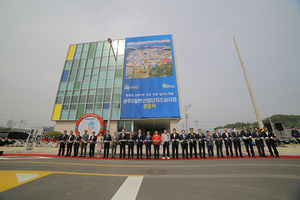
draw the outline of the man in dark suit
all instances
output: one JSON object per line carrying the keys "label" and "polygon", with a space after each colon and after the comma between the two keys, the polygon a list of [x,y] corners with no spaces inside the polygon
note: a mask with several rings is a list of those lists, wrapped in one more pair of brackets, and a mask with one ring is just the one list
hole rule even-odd
{"label": "man in dark suit", "polygon": [[218,133],[218,129],[216,128],[215,127],[214,132],[212,136],[215,141],[216,148],[217,152],[217,156],[219,159],[220,154],[222,158],[224,158],[222,150],[222,146],[223,142],[222,141],[222,137],[220,133]]}
{"label": "man in dark suit", "polygon": [[[202,129],[198,129],[197,139],[199,140],[199,152],[200,158],[206,158],[205,155],[205,144],[206,136],[205,136],[203,132],[202,134]],[[203,155],[201,151],[203,150]]]}
{"label": "man in dark suit", "polygon": [[241,131],[241,135],[243,138],[244,143],[246,148],[247,154],[248,152],[248,157],[250,157],[249,146],[251,151],[252,157],[255,157],[255,152],[254,154],[252,139],[251,140],[252,136],[251,133],[248,129],[247,131],[246,125],[243,125],[243,130]]}
{"label": "man in dark suit", "polygon": [[66,136],[67,132],[65,129],[62,136],[61,134],[60,140],[59,138],[60,144],[58,155],[59,157],[60,155],[64,156],[65,147],[65,143],[67,139],[67,134]]}
{"label": "man in dark suit", "polygon": [[176,157],[178,160],[178,145],[179,135],[180,134],[176,133],[176,129],[174,128],[173,127],[173,132],[170,137],[170,138],[172,142],[172,159],[175,159],[175,154],[176,152]]}
{"label": "man in dark suit", "polygon": [[109,135],[109,130],[107,130],[105,135],[103,139],[104,141],[104,158],[108,158],[110,145],[111,137],[110,133]]}
{"label": "man in dark suit", "polygon": [[74,140],[75,144],[74,142],[74,153],[73,157],[77,157],[80,144],[81,136],[80,137],[80,132],[77,132],[77,134]]}
{"label": "man in dark suit", "polygon": [[269,132],[267,127],[264,127],[264,130],[262,134],[264,136],[265,140],[266,143],[270,153],[273,158],[274,156],[274,155],[272,151],[272,147],[273,149],[275,154],[278,158],[280,157],[276,147],[274,139],[276,139],[275,135],[270,131]]}
{"label": "man in dark suit", "polygon": [[241,144],[240,139],[241,135],[237,132],[236,127],[233,127],[233,132],[231,133],[233,138],[234,145],[236,156],[237,157],[239,157],[238,151],[239,149],[240,157],[244,157],[242,154],[241,148]]}
{"label": "man in dark suit", "polygon": [[145,138],[146,153],[146,159],[151,159],[151,150],[152,140],[152,136],[150,135],[150,131],[147,131],[147,134]]}
{"label": "man in dark suit", "polygon": [[95,132],[92,132],[92,135],[89,140],[90,144],[89,157],[94,157],[95,146],[96,140],[97,142],[97,137],[95,136]]}
{"label": "man in dark suit", "polygon": [[139,128],[138,133],[136,137],[137,145],[137,159],[139,159],[139,156],[142,160],[142,151],[144,136],[142,133],[141,128],[140,130]]}
{"label": "man in dark suit", "polygon": [[233,157],[232,144],[232,136],[230,132],[229,134],[227,128],[225,128],[224,131],[225,131],[222,135],[222,137],[224,141],[226,149],[226,154],[228,159],[229,155],[229,151],[228,148],[230,149],[231,157]]}
{"label": "man in dark suit", "polygon": [[188,143],[186,141],[188,140],[188,136],[186,134],[185,136],[185,132],[184,128],[181,132],[182,134],[180,136],[182,151],[182,155],[183,159],[187,158],[187,159],[189,158],[188,151]]}
{"label": "man in dark suit", "polygon": [[125,147],[127,138],[127,134],[125,132],[125,128],[122,128],[122,132],[119,136],[120,146],[120,157],[118,158],[123,158],[121,157],[125,158]]}
{"label": "man in dark suit", "polygon": [[252,137],[255,138],[255,141],[258,151],[260,157],[266,157],[265,154],[264,148],[263,137],[261,130],[260,132],[259,130],[256,126],[254,129],[254,132],[252,133]]}
{"label": "man in dark suit", "polygon": [[73,142],[75,138],[73,134],[73,131],[70,131],[70,135],[68,136],[67,143],[67,155],[65,156],[71,156],[72,149],[73,143]]}
{"label": "man in dark suit", "polygon": [[195,129],[191,128],[190,129],[190,133],[188,135],[190,150],[190,156],[191,160],[193,158],[193,154],[192,153],[194,148],[194,154],[196,159],[197,157],[197,147],[196,143],[197,135],[192,131]]}
{"label": "man in dark suit", "polygon": [[134,136],[132,131],[131,130],[127,138],[128,144],[127,142],[128,146],[128,159],[129,159],[131,155],[132,160],[133,159],[134,151],[134,146],[135,136]]}

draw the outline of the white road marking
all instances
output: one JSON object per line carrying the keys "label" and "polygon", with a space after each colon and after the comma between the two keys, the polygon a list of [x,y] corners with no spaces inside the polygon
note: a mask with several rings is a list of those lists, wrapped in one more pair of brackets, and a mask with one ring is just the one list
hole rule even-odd
{"label": "white road marking", "polygon": [[0,157],[0,160],[12,160],[27,159],[54,159],[51,157],[37,157],[33,156],[25,157],[8,156],[2,156],[4,157]]}
{"label": "white road marking", "polygon": [[39,176],[39,174],[23,174],[17,173],[16,175],[19,183],[32,179]]}
{"label": "white road marking", "polygon": [[113,197],[112,200],[132,200],[136,199],[136,197],[138,193],[140,187],[143,179],[143,176],[139,177],[129,176],[122,185]]}

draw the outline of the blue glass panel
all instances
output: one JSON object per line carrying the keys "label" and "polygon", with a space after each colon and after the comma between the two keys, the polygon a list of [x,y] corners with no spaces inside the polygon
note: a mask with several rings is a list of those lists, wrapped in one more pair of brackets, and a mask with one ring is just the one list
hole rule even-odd
{"label": "blue glass panel", "polygon": [[103,103],[103,109],[109,109],[109,104],[111,103]]}
{"label": "blue glass panel", "polygon": [[64,70],[63,73],[61,80],[61,82],[66,82],[68,80],[69,70]]}

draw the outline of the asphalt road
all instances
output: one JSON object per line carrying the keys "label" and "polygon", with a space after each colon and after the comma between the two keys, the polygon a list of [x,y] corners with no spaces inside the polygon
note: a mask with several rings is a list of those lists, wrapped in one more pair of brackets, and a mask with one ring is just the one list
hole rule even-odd
{"label": "asphalt road", "polygon": [[123,200],[130,199],[177,199],[250,199],[300,199],[300,159],[268,158],[220,159],[206,160],[153,160],[149,161],[145,160],[141,161],[137,160],[99,160],[64,158],[12,157],[8,157],[5,159],[0,159],[0,172],[4,173],[9,172],[15,172],[21,174],[31,173],[33,174],[44,173],[45,175],[33,180],[4,191],[0,193],[0,199],[70,199],[74,200],[81,199],[118,199],[118,194]]}

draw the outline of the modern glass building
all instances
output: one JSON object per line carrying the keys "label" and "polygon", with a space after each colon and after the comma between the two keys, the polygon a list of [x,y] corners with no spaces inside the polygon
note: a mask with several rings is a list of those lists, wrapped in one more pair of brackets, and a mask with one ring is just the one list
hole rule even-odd
{"label": "modern glass building", "polygon": [[[179,112],[176,116],[148,116],[147,114],[142,117],[135,117],[121,118],[121,110],[122,106],[126,107],[128,104],[128,95],[134,94],[127,94],[121,97],[125,87],[128,92],[128,84],[124,85],[123,80],[126,76],[125,68],[127,63],[125,54],[128,43],[125,42],[129,39],[117,39],[112,41],[111,45],[107,40],[103,41],[75,44],[70,45],[64,65],[56,97],[52,115],[52,120],[56,122],[55,131],[74,130],[76,122],[83,114],[92,113],[99,115],[106,123],[110,116],[110,127],[106,127],[111,131],[121,131],[122,127],[125,127],[126,131],[132,130],[136,132],[140,128],[144,131],[157,129],[161,130],[166,127],[169,131],[172,128],[177,127],[177,123],[180,118],[180,93],[176,86],[176,91],[178,91],[178,95],[177,99]],[[149,97],[148,100],[140,99],[141,106],[146,103],[147,107],[149,104]],[[141,64],[145,59],[136,58]],[[173,65],[175,70],[177,70],[174,58]],[[167,61],[166,57],[161,57],[162,61]],[[152,100],[151,105],[156,106]],[[149,58],[148,62],[154,60]],[[143,91],[143,86],[139,88]],[[173,42],[171,47],[174,49]],[[129,85],[131,88],[136,86]],[[138,94],[142,95],[140,90]],[[140,53],[144,55],[148,53]],[[170,55],[170,60],[173,58]]]}

